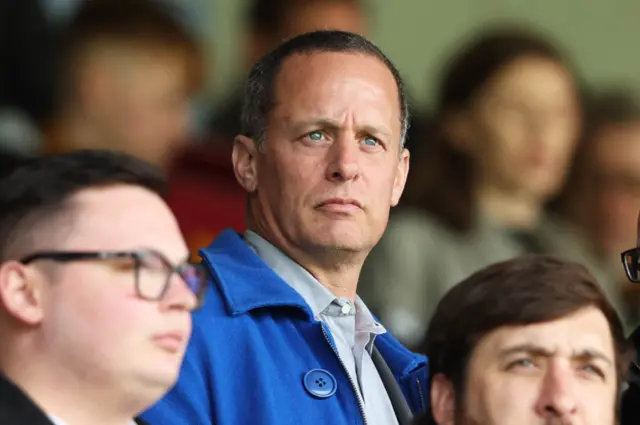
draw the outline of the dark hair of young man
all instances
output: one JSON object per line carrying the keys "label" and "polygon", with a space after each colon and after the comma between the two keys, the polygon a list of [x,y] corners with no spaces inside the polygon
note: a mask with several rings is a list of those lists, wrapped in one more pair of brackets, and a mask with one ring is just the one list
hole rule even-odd
{"label": "dark hair of young man", "polygon": [[632,350],[625,336],[620,318],[592,275],[581,265],[550,256],[531,254],[491,265],[475,273],[452,288],[440,301],[428,329],[422,351],[429,357],[430,377],[441,374],[451,382],[456,396],[456,406],[464,406],[467,369],[469,362],[478,343],[491,332],[503,327],[524,326],[552,321],[563,318],[585,308],[593,307],[601,311],[608,323],[614,345],[617,380],[619,387],[625,381]]}
{"label": "dark hair of young man", "polygon": [[164,174],[157,168],[141,160],[122,154],[110,151],[88,150],[79,150],[64,154],[40,157],[23,163],[6,176],[0,179],[0,262],[26,255],[32,241],[45,239],[51,233],[57,235],[62,234],[73,225],[74,206],[69,202],[73,195],[83,190],[119,185],[135,185],[149,190],[164,198],[167,191],[167,184]]}

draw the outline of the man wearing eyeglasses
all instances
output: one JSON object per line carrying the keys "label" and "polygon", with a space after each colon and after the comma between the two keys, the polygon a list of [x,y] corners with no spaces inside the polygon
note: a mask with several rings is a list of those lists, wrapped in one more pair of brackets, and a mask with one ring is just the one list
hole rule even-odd
{"label": "man wearing eyeglasses", "polygon": [[[635,329],[629,338],[636,350],[636,358],[630,363],[628,382],[628,387],[622,396],[620,425],[637,425],[640,421],[640,326]],[[640,215],[639,213],[637,225],[637,247],[626,251],[621,254],[621,259],[626,274],[629,280],[634,283],[640,283]]]}
{"label": "man wearing eyeglasses", "polygon": [[73,153],[36,159],[25,164],[0,181],[0,360],[0,424],[5,425],[23,424],[36,425],[128,425],[139,422],[135,417],[161,397],[175,383],[191,329],[191,312],[199,305],[206,280],[200,267],[186,263],[188,251],[173,215],[162,199],[166,186],[163,175],[148,164],[120,154],[97,151],[78,151]]}

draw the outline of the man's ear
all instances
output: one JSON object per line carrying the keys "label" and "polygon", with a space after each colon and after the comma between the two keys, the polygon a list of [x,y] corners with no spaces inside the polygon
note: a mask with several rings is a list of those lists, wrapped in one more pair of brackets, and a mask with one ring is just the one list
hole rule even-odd
{"label": "man's ear", "polygon": [[257,160],[258,150],[257,143],[252,139],[242,135],[239,135],[234,139],[232,155],[232,160],[234,172],[237,180],[242,187],[249,193],[254,192],[258,186]]}
{"label": "man's ear", "polygon": [[455,413],[456,409],[455,402],[455,391],[451,382],[442,374],[436,374],[432,379],[431,387],[430,391],[431,407],[433,418],[438,425],[453,425],[455,422]]}
{"label": "man's ear", "polygon": [[34,326],[39,324],[43,319],[43,311],[42,304],[43,296],[42,292],[41,279],[36,271],[16,261],[10,261],[0,264],[0,303],[7,314],[23,324]]}

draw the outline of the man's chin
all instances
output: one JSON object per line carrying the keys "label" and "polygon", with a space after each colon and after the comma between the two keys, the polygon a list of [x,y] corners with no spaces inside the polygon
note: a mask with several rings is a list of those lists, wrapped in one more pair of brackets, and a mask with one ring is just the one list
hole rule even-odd
{"label": "man's chin", "polygon": [[365,244],[362,237],[359,232],[349,232],[348,229],[343,230],[337,229],[332,229],[332,230],[321,232],[313,239],[313,244],[319,249],[330,251],[351,252],[356,253],[361,252],[366,249],[367,244]]}

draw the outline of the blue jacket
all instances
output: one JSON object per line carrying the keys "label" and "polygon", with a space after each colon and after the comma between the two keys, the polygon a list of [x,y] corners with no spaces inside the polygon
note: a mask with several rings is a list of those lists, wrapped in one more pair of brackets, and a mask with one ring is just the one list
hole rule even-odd
{"label": "blue jacket", "polygon": [[[210,246],[199,251],[212,276],[203,308],[194,313],[194,328],[178,382],[168,395],[141,417],[152,425],[288,425],[315,424],[350,425],[363,424],[359,403],[349,378],[338,357],[328,328],[314,318],[310,308],[298,293],[282,280],[249,248],[238,234],[226,229]],[[425,357],[411,353],[387,333],[377,337],[375,343],[401,387],[411,409],[417,414],[425,412],[428,401],[427,362]],[[318,379],[314,383],[304,378],[310,370],[318,370],[329,381],[320,383],[336,390],[334,394],[317,392]]]}

